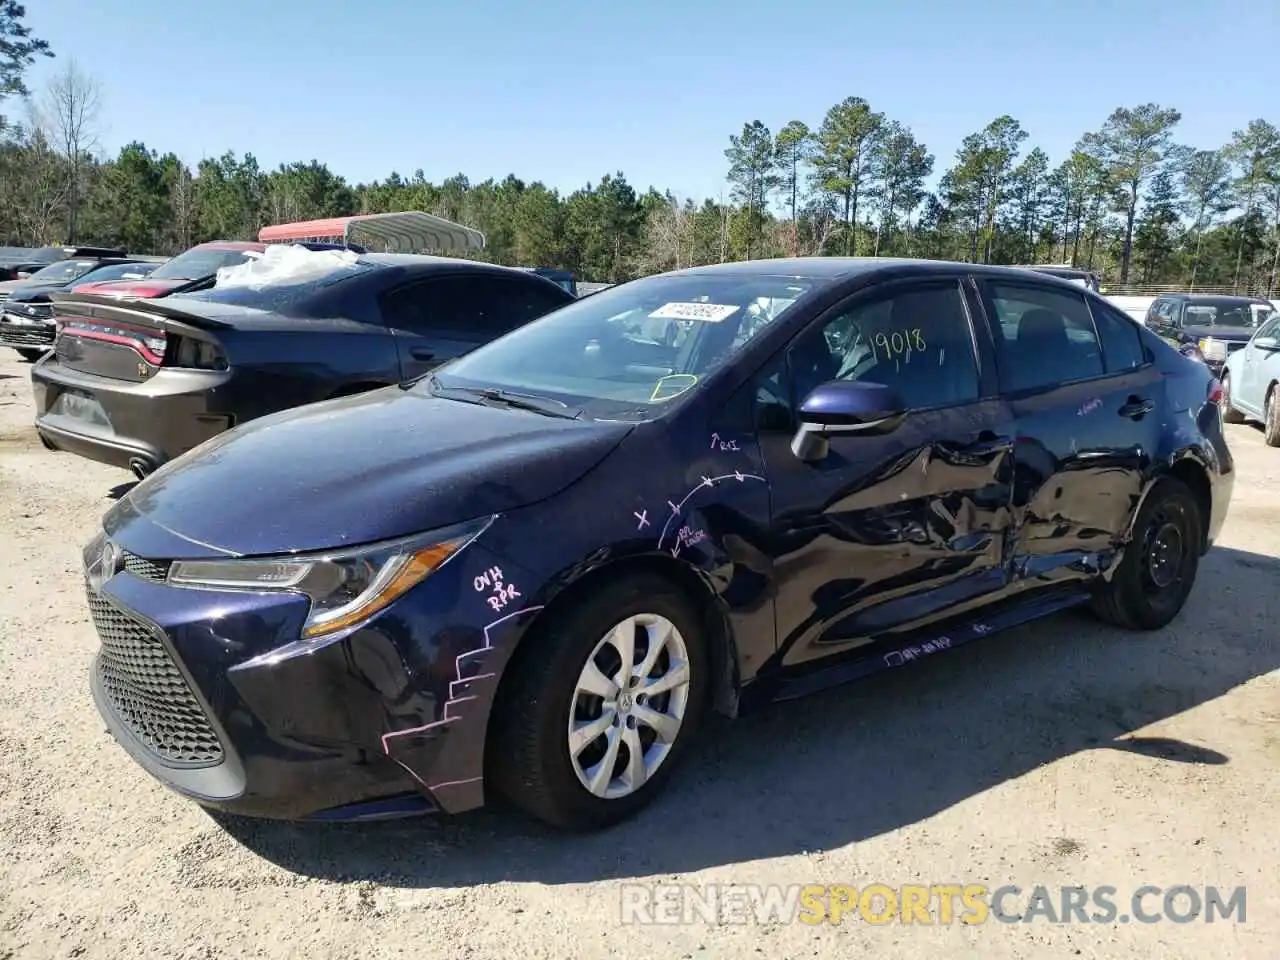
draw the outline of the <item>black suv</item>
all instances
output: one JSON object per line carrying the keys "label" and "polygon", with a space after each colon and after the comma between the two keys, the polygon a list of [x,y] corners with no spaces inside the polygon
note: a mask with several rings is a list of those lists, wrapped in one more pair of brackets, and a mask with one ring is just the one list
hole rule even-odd
{"label": "black suv", "polygon": [[1164,294],[1156,298],[1149,307],[1145,320],[1146,326],[1166,339],[1179,345],[1193,346],[1216,376],[1220,376],[1227,356],[1246,345],[1259,325],[1275,311],[1270,301],[1259,297],[1186,294]]}

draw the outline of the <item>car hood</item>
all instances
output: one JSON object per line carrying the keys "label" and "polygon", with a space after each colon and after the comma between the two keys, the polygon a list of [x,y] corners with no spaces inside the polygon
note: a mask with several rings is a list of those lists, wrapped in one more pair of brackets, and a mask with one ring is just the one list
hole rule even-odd
{"label": "car hood", "polygon": [[19,282],[18,287],[12,289],[9,299],[13,302],[20,302],[44,298],[48,298],[50,293],[62,291],[66,288],[64,284],[33,284],[29,281]]}
{"label": "car hood", "polygon": [[1252,338],[1256,328],[1240,327],[1221,327],[1206,325],[1192,325],[1183,327],[1181,332],[1185,337],[1197,340],[1209,338],[1225,342],[1246,342]]}
{"label": "car hood", "polygon": [[136,514],[194,544],[190,556],[207,555],[195,545],[244,556],[329,549],[417,533],[531,504],[564,490],[600,462],[632,430],[632,424],[560,419],[520,410],[475,405],[391,387],[311,405],[260,418],[218,437],[165,466],[137,486],[105,519],[110,534]]}
{"label": "car hood", "polygon": [[161,296],[192,283],[191,280],[178,278],[153,279],[88,282],[76,286],[72,292],[124,298],[153,298]]}
{"label": "car hood", "polygon": [[8,281],[0,281],[0,293],[5,293],[10,292],[28,283],[30,280],[10,280]]}

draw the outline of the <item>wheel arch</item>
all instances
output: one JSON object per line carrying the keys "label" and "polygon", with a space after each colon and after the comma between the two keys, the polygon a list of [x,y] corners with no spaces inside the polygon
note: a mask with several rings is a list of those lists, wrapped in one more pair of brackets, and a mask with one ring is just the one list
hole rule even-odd
{"label": "wheel arch", "polygon": [[1160,470],[1153,475],[1135,506],[1131,516],[1126,534],[1126,540],[1131,539],[1137,519],[1147,498],[1160,480],[1169,477],[1179,480],[1189,488],[1196,502],[1201,518],[1201,539],[1200,550],[1203,555],[1209,548],[1208,536],[1212,513],[1212,487],[1209,475],[1209,469],[1195,450],[1191,448],[1181,452],[1171,460],[1166,468]]}
{"label": "wheel arch", "polygon": [[[524,631],[510,654],[493,695],[493,704],[498,703],[519,667],[519,660],[535,654],[537,633],[578,598],[588,593],[598,584],[623,577],[644,574],[655,576],[669,582],[683,593],[701,620],[709,645],[708,660],[711,665],[710,689],[711,705],[717,712],[731,717],[737,714],[740,682],[736,641],[723,604],[705,575],[697,568],[663,553],[646,553],[617,557],[602,561],[563,583],[549,598]],[[485,739],[486,754],[492,745],[491,729],[496,711],[490,710]]]}

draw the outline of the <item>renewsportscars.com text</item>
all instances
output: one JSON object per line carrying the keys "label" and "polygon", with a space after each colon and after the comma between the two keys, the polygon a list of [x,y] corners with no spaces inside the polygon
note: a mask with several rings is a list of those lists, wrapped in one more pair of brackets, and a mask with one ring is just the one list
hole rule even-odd
{"label": "renewsportscars.com text", "polygon": [[1144,885],[1123,893],[1113,886],[1020,887],[1010,884],[993,888],[983,884],[913,884],[894,886],[877,883],[858,888],[850,885],[743,885],[625,884],[621,889],[621,923],[626,924],[759,924],[799,922],[812,925],[860,922],[874,925],[901,924],[934,925],[1000,923],[1099,924],[1140,923],[1246,922],[1246,889],[1238,886],[1225,893],[1214,886],[1175,885],[1167,887]]}

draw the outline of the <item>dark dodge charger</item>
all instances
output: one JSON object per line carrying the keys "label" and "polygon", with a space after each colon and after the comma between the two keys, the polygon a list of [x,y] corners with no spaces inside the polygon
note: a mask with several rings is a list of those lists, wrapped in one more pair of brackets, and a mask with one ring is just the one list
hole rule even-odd
{"label": "dark dodge charger", "polygon": [[59,333],[54,350],[32,369],[37,428],[46,446],[130,469],[139,476],[236,425],[270,413],[413,378],[575,298],[551,281],[519,270],[466,261],[410,255],[362,255],[352,262],[290,281],[258,286],[236,285],[125,303],[106,295],[54,294]]}
{"label": "dark dodge charger", "polygon": [[252,816],[343,819],[476,807],[494,793],[557,826],[595,828],[634,813],[663,786],[708,708],[729,714],[944,652],[994,631],[1084,602],[1112,624],[1156,630],[1177,616],[1226,513],[1235,472],[1222,432],[1221,389],[1210,373],[1086,289],[1028,271],[932,262],[803,258],[728,264],[636,280],[573,303],[409,383],[261,418],[158,470],[112,509],[84,554],[89,605],[102,643],[92,670],[93,696],[116,739],[153,776],[203,805]]}

